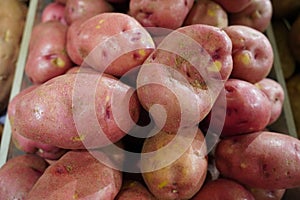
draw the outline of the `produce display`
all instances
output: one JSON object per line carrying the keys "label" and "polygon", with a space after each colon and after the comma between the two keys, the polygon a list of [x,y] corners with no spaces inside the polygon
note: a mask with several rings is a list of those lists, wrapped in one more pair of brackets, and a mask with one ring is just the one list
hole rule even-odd
{"label": "produce display", "polygon": [[0,92],[0,115],[3,115],[9,101],[10,92],[12,87],[14,76],[16,64],[20,47],[21,40],[27,12],[27,5],[17,0],[4,0],[0,2]]}
{"label": "produce display", "polygon": [[32,28],[24,70],[24,74],[30,84],[13,97],[7,108],[8,117],[11,128],[12,144],[21,154],[9,159],[0,169],[0,199],[53,200],[63,199],[118,200],[136,199],[147,200],[201,200],[233,199],[260,200],[299,198],[300,178],[300,140],[286,133],[274,131],[272,127],[282,115],[285,101],[290,99],[292,106],[300,108],[299,97],[292,94],[300,92],[300,76],[295,78],[299,43],[298,22],[295,16],[287,20],[295,19],[290,28],[277,34],[284,34],[293,38],[294,42],[287,39],[280,43],[290,50],[290,58],[295,65],[288,69],[283,69],[289,94],[286,93],[285,86],[269,76],[275,61],[277,52],[265,32],[272,22],[283,16],[273,12],[274,5],[272,0],[154,0],[58,0],[46,2],[39,0],[41,14]]}

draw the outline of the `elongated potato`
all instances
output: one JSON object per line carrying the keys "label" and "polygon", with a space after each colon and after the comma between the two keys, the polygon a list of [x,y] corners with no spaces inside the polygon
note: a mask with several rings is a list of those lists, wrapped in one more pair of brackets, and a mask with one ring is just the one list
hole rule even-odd
{"label": "elongated potato", "polygon": [[122,180],[122,173],[106,166],[94,157],[87,151],[70,151],[57,161],[48,167],[44,173],[36,183],[28,195],[27,200],[38,200],[45,199],[49,200],[68,199],[98,199],[113,200],[121,188]]}
{"label": "elongated potato", "polygon": [[251,193],[243,186],[237,182],[229,179],[220,178],[213,181],[211,181],[205,184],[200,190],[192,199],[193,200],[231,200],[236,199],[251,200],[255,200],[255,199]]}
{"label": "elongated potato", "polygon": [[216,165],[221,174],[226,177],[233,179],[252,188],[270,189],[272,190],[299,187],[300,185],[300,142],[298,139],[288,135],[272,132],[263,131],[240,136],[236,136],[221,140],[218,144],[215,151]]}
{"label": "elongated potato", "polygon": [[45,160],[38,156],[27,154],[23,154],[25,155],[20,155],[10,159],[0,168],[0,195],[1,199],[5,200],[10,199],[8,200],[19,199],[26,199],[29,192],[48,166]]}
{"label": "elongated potato", "polygon": [[[207,163],[206,146],[203,134],[196,126],[196,129],[188,128],[183,129],[181,134],[174,134],[161,131],[152,137],[147,138],[143,146],[142,153],[153,153],[146,159],[142,154],[141,164],[141,168],[144,181],[153,195],[157,198],[166,200],[185,199],[189,199],[196,194],[203,185],[207,172]],[[169,159],[174,157],[179,159],[170,160],[169,164],[167,164]],[[192,141],[188,147],[187,145],[187,141]],[[196,133],[195,137],[192,136]]]}
{"label": "elongated potato", "polygon": [[[41,157],[45,159],[55,160],[62,156],[66,151],[65,149],[62,149],[52,145],[46,144],[26,138],[16,131],[16,129],[12,128],[12,141],[17,149],[27,153],[35,153]],[[14,127],[14,121],[16,109],[16,104],[22,96],[23,96],[32,91],[38,87],[38,85],[32,85],[24,89],[13,98],[10,102],[8,106],[8,116],[10,121],[11,127]]]}
{"label": "elongated potato", "polygon": [[108,75],[100,77],[99,73],[91,72],[87,73],[67,74],[56,77],[45,83],[26,95],[22,96],[16,104],[16,110],[13,121],[13,128],[22,135],[30,139],[62,148],[67,149],[73,149],[94,148],[108,145],[121,139],[131,128],[138,119],[139,115],[139,103],[136,94],[132,88],[127,85]]}

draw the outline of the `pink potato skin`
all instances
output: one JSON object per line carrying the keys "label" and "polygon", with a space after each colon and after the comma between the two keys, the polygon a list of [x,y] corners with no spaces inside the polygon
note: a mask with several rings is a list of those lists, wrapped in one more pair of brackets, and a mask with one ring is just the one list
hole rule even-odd
{"label": "pink potato skin", "polygon": [[32,91],[38,87],[38,85],[32,85],[24,89],[13,98],[9,104],[8,109],[8,116],[11,124],[12,130],[12,141],[18,149],[24,152],[29,153],[35,153],[41,157],[45,159],[48,159],[55,160],[62,156],[66,151],[67,150],[61,149],[52,145],[44,144],[27,138],[18,133],[14,127],[14,121],[16,109],[16,104],[20,99],[22,96]]}
{"label": "pink potato skin", "polygon": [[129,180],[125,180],[120,191],[115,199],[116,200],[134,200],[132,199],[139,200],[156,200],[156,199],[148,190],[143,184],[137,181]]}
{"label": "pink potato skin", "polygon": [[248,188],[248,189],[252,194],[255,198],[255,200],[281,200],[283,197],[285,193],[286,189],[281,189],[271,190],[256,188]]}
{"label": "pink potato skin", "polygon": [[[199,123],[208,114],[220,91],[219,86],[223,89],[223,84],[228,78],[232,70],[231,41],[227,34],[219,28],[202,24],[196,24],[183,27],[169,34],[152,53],[141,67],[137,79],[137,91],[140,102],[145,109],[150,112],[157,126],[162,128],[165,132],[176,132],[179,127],[192,126]],[[165,121],[165,115],[162,114],[162,109],[152,109],[151,107],[156,104],[161,105],[165,110],[167,115]],[[199,47],[204,50],[199,52]],[[160,91],[158,94],[152,91]],[[193,64],[189,63],[196,60]]]}
{"label": "pink potato skin", "polygon": [[248,6],[243,10],[237,13],[235,13],[229,14],[229,24],[232,25],[243,25],[254,28],[255,29],[261,32],[264,32],[267,28],[271,22],[272,14],[272,4],[270,0],[252,0],[249,6]]}
{"label": "pink potato skin", "polygon": [[23,155],[19,155],[15,157],[8,160],[0,169],[0,195],[1,199],[18,199],[22,200],[26,198],[28,194],[34,185],[44,172],[48,165],[45,160],[38,156],[29,154],[25,154]]}
{"label": "pink potato skin", "polygon": [[89,18],[98,14],[106,12],[112,12],[114,9],[112,5],[110,4],[105,0],[69,0],[71,1],[67,1],[64,14],[66,20],[69,25],[73,23],[74,21],[79,19],[83,17],[85,18]]}
{"label": "pink potato skin", "polygon": [[[108,167],[95,158],[89,151],[69,151],[62,157],[47,168],[44,173],[36,183],[28,195],[27,200],[37,200],[46,199],[50,200],[65,199],[98,199],[113,200],[119,191],[122,183],[122,173],[118,171]],[[102,154],[99,152],[93,152],[96,153]]]}
{"label": "pink potato skin", "polygon": [[192,7],[194,2],[193,0],[160,0],[156,1],[142,0],[131,0],[129,6],[129,14],[138,20],[143,26],[148,27],[159,27],[171,29],[176,29],[182,26],[185,19],[188,13]]}
{"label": "pink potato skin", "polygon": [[57,21],[46,21],[48,22],[41,23],[35,26],[32,32],[30,41],[28,57],[26,62],[25,71],[26,74],[34,84],[41,84],[54,77],[65,73],[73,64],[70,59],[66,51],[66,40],[67,26],[64,25]]}
{"label": "pink potato skin", "polygon": [[264,78],[264,79],[260,81],[255,84],[260,90],[264,92],[270,101],[271,103],[271,115],[270,120],[268,124],[269,125],[275,122],[279,117],[282,111],[285,94],[284,93],[283,87],[276,81],[272,79],[268,78]]}
{"label": "pink potato skin", "polygon": [[252,0],[213,0],[218,3],[229,13],[234,13],[239,12],[241,11],[249,5],[250,5],[250,4]]}
{"label": "pink potato skin", "polygon": [[262,33],[250,27],[242,25],[232,25],[223,29],[228,34],[231,39],[233,47],[232,51],[233,63],[233,68],[231,76],[232,78],[236,78],[248,81],[248,82],[255,83],[267,77],[273,65],[274,56],[272,47],[267,37]]}
{"label": "pink potato skin", "polygon": [[273,190],[280,189],[285,189],[299,187],[300,183],[300,170],[299,166],[300,158],[300,142],[298,139],[291,136],[280,133],[264,131],[256,132],[244,135],[236,136],[221,140],[217,145],[215,153],[216,165],[222,176],[235,180],[249,187]]}
{"label": "pink potato skin", "polygon": [[205,24],[215,26],[221,28],[227,27],[228,25],[228,16],[225,10],[217,3],[212,0],[203,0],[195,2],[184,22],[184,25],[199,24]]}
{"label": "pink potato skin", "polygon": [[53,3],[50,3],[43,9],[41,18],[41,22],[51,21],[52,20],[56,20],[60,22],[65,25],[67,25],[67,23],[65,19],[65,5],[61,3],[55,2],[51,2]]}
{"label": "pink potato skin", "polygon": [[[140,108],[136,93],[133,93],[133,89],[110,76],[104,75],[100,78],[99,73],[83,73],[66,74],[56,77],[41,85],[33,91],[22,97],[16,104],[16,111],[14,121],[14,127],[17,132],[30,139],[65,149],[80,149],[102,147],[118,141],[128,132],[133,125],[138,120]],[[87,121],[83,124],[79,123],[83,120]],[[119,110],[113,110],[116,106]],[[82,105],[82,101],[87,102]],[[83,117],[88,119],[80,119]],[[82,109],[86,110],[83,113]],[[118,100],[122,101],[117,103]]]}
{"label": "pink potato skin", "polygon": [[[263,130],[268,124],[270,119],[271,113],[271,104],[266,95],[259,89],[255,85],[245,81],[237,79],[230,79],[225,83],[226,103],[226,114],[223,129],[221,133],[221,137],[225,137],[242,134]],[[216,108],[215,112],[224,112],[222,105],[221,107]],[[218,103],[215,104],[218,105]]]}
{"label": "pink potato skin", "polygon": [[[153,157],[146,160],[141,160],[142,171],[146,170],[150,172],[143,172],[142,175],[147,186],[151,193],[158,199],[170,200],[183,199],[189,199],[197,193],[204,183],[207,172],[208,161],[206,151],[206,144],[204,140],[204,136],[200,129],[194,130],[190,127],[183,130],[184,132],[181,136],[171,133],[161,131],[152,137],[146,139],[142,149],[142,153],[154,152]],[[191,143],[179,158],[168,165],[157,170],[151,169],[151,166],[157,166],[170,156],[160,151],[159,150],[166,145],[172,143],[175,137],[179,137],[179,144],[166,148],[179,148],[176,146],[182,147],[183,143],[187,140],[186,134],[194,134],[190,131],[196,131],[196,134]],[[151,171],[147,170],[148,166],[150,166]]]}
{"label": "pink potato skin", "polygon": [[[72,58],[77,65],[81,65],[83,61],[98,71],[113,75],[118,77],[121,76],[127,72],[143,63],[146,58],[154,50],[154,43],[149,33],[133,18],[128,15],[120,13],[102,13],[86,20],[82,23],[78,24],[77,28],[73,28],[68,31],[68,39],[69,45],[68,52],[75,51],[75,59]],[[111,20],[114,20],[114,26],[111,25]],[[110,50],[114,45],[114,51]]]}
{"label": "pink potato skin", "polygon": [[232,180],[223,178],[220,178],[213,181],[211,181],[205,184],[200,190],[191,200],[231,200],[235,199],[236,200],[240,199],[247,200],[255,200],[255,199],[251,193],[243,186],[237,182]]}

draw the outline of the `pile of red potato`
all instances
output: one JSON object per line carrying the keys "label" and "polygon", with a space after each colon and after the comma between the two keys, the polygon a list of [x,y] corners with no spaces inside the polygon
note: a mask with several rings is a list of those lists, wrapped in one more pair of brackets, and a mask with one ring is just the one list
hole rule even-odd
{"label": "pile of red potato", "polygon": [[95,200],[125,200],[140,199],[144,200],[213,199],[245,199],[253,200],[282,199],[287,189],[300,188],[300,140],[283,133],[278,133],[268,129],[281,115],[285,98],[283,87],[275,80],[268,78],[274,62],[273,47],[264,33],[271,22],[273,10],[271,0],[129,0],[57,0],[46,5],[38,22],[33,26],[25,69],[25,74],[32,84],[13,98],[8,107],[8,115],[11,126],[13,145],[24,153],[7,161],[0,169],[0,199]]}

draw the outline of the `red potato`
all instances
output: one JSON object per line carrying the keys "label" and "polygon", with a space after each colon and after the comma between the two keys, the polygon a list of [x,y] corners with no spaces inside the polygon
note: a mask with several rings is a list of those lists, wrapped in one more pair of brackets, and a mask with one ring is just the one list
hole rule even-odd
{"label": "red potato", "polygon": [[284,100],[284,96],[285,96],[283,88],[278,82],[274,80],[269,78],[266,78],[260,81],[255,84],[259,89],[265,93],[271,103],[271,115],[270,120],[268,124],[269,125],[273,123],[278,119],[282,112],[283,104]]}
{"label": "red potato", "polygon": [[223,105],[218,103],[219,99],[217,101],[214,108],[214,112],[219,113],[226,112],[225,121],[216,121],[219,119],[215,119],[210,123],[214,123],[214,126],[223,126],[221,134],[222,137],[226,137],[236,135],[248,133],[265,129],[268,124],[270,120],[271,112],[271,103],[268,98],[264,93],[264,92],[257,88],[255,85],[245,81],[237,79],[230,79],[225,83],[226,103],[226,110],[224,110]]}
{"label": "red potato", "polygon": [[300,160],[300,141],[296,138],[285,134],[265,131],[262,131],[249,134],[231,137],[220,141],[217,145],[215,153],[216,165],[222,176],[230,178],[250,187],[273,190],[280,189],[285,189],[299,187],[300,183],[300,170],[299,166]]}
{"label": "red potato", "polygon": [[200,190],[192,199],[193,200],[236,200],[240,199],[247,200],[255,200],[255,199],[251,193],[243,186],[237,182],[229,179],[220,178],[213,181],[211,181],[205,184]]}
{"label": "red potato", "polygon": [[[98,199],[113,200],[121,188],[122,180],[122,173],[106,166],[94,157],[87,151],[69,151],[57,161],[48,167],[44,173],[36,183],[28,195],[27,200],[38,200],[45,199],[49,200],[66,199]],[[98,156],[104,156],[99,153]]]}
{"label": "red potato", "polygon": [[[157,126],[168,132],[176,132],[181,127],[193,126],[197,124],[208,114],[218,95],[223,87],[223,83],[227,80],[232,70],[231,41],[224,31],[219,28],[207,25],[198,24],[183,27],[169,34],[149,57],[141,67],[137,79],[137,91],[139,99],[142,105],[152,116]],[[160,105],[157,108],[156,104]]]}
{"label": "red potato", "polygon": [[[52,145],[45,144],[35,141],[34,141],[23,136],[19,133],[13,128],[12,129],[12,142],[15,144],[16,148],[24,152],[29,153],[35,153],[41,157],[45,159],[49,159],[53,160],[57,159],[63,155],[66,151],[66,150],[57,147]],[[24,89],[14,97],[8,106],[8,115],[11,125],[11,127],[14,127],[14,121],[16,109],[16,104],[22,96],[23,96],[32,91],[38,87],[38,85],[33,85],[26,88]]]}
{"label": "red potato", "polygon": [[137,121],[139,117],[140,106],[136,94],[132,88],[112,77],[107,75],[102,76],[98,73],[87,71],[86,73],[82,72],[75,74],[67,74],[56,77],[45,83],[26,95],[22,96],[16,103],[16,111],[13,121],[13,127],[17,132],[30,139],[65,149],[78,149],[102,147],[116,142],[126,135],[126,134]]}
{"label": "red potato", "polygon": [[105,0],[69,0],[71,1],[67,1],[64,15],[68,24],[72,24],[74,21],[79,19],[83,17],[85,18],[89,18],[98,14],[106,12],[112,12],[114,9],[112,5],[110,4]]}
{"label": "red potato", "polygon": [[65,25],[67,25],[67,23],[65,19],[65,5],[61,3],[55,2],[51,2],[53,3],[50,3],[43,9],[41,18],[41,22],[51,21],[52,20],[56,20],[60,22]]}
{"label": "red potato", "polygon": [[68,0],[56,0],[54,1],[65,5]]}
{"label": "red potato", "polygon": [[192,7],[194,2],[193,0],[160,0],[156,1],[148,0],[130,0],[129,9],[129,14],[138,20],[143,26],[148,27],[159,27],[171,29],[176,29],[182,26],[185,19],[188,13]]}
{"label": "red potato", "polygon": [[235,13],[229,14],[229,24],[232,25],[243,25],[254,28],[255,29],[261,32],[264,32],[267,28],[271,22],[272,14],[272,4],[270,0],[252,0],[250,4],[246,8],[239,12]]}
{"label": "red potato", "polygon": [[184,22],[184,25],[199,24],[205,24],[215,26],[221,28],[227,27],[228,25],[228,17],[226,11],[217,3],[212,0],[200,0],[196,2],[195,2]]}
{"label": "red potato", "polygon": [[44,172],[48,165],[45,160],[38,156],[27,154],[19,155],[15,157],[8,160],[0,169],[0,195],[1,199],[6,200],[21,199],[19,200],[25,199],[30,191],[34,185]]}
{"label": "red potato", "polygon": [[223,29],[228,34],[231,39],[233,47],[232,51],[233,63],[233,68],[232,72],[231,77],[240,79],[245,80],[252,83],[255,83],[267,77],[273,65],[274,56],[272,47],[267,37],[262,33],[250,27],[245,26],[241,25],[232,25]]}
{"label": "red potato", "polygon": [[285,193],[286,189],[269,190],[253,188],[248,188],[248,189],[252,194],[255,198],[255,200],[281,200],[283,197]]}
{"label": "red potato", "polygon": [[66,51],[66,42],[67,26],[64,25],[57,21],[48,21],[36,25],[33,30],[31,36],[29,47],[28,57],[26,62],[25,71],[26,74],[34,84],[40,84],[45,82],[50,79],[63,74],[70,68],[73,64],[68,55]]}
{"label": "red potato", "polygon": [[[88,65],[98,71],[107,73],[116,76],[121,76],[127,72],[143,63],[148,56],[154,49],[154,44],[150,35],[136,20],[128,15],[120,13],[103,13],[86,20],[74,28],[68,30],[68,44],[67,46],[68,52],[74,51],[75,59],[71,53],[70,55],[72,59],[76,64],[81,65],[83,61]],[[114,26],[110,25],[112,20],[114,21]]]}
{"label": "red potato", "polygon": [[[207,161],[206,146],[203,134],[198,128],[189,128],[191,127],[182,130],[182,134],[174,134],[161,131],[152,137],[146,139],[143,146],[142,153],[153,153],[147,158],[141,158],[141,169],[144,180],[148,188],[155,197],[159,199],[169,200],[182,199],[189,199],[197,193],[204,183],[207,172]],[[173,159],[174,156],[174,160],[171,160],[170,164],[165,164],[166,160]],[[186,146],[187,141],[191,141],[190,145]],[[175,138],[177,138],[177,142],[175,142]],[[165,147],[169,149],[164,150]]]}
{"label": "red potato", "polygon": [[230,13],[234,13],[239,12],[245,8],[249,5],[250,5],[250,4],[252,0],[213,0],[216,2],[220,4],[226,11]]}
{"label": "red potato", "polygon": [[119,193],[115,199],[116,200],[154,200],[156,199],[148,190],[145,186],[140,183],[141,182],[130,180],[126,180],[128,181],[123,182],[123,185]]}

